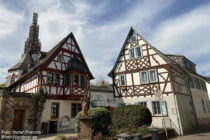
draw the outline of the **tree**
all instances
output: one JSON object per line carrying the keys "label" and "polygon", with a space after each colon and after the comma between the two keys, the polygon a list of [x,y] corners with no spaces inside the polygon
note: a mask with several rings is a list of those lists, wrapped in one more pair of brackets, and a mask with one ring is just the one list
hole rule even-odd
{"label": "tree", "polygon": [[35,102],[35,130],[38,130],[38,125],[39,127],[41,117],[44,107],[44,103],[46,102],[48,95],[41,86],[40,88],[39,86],[38,92],[34,94],[33,93],[33,97]]}
{"label": "tree", "polygon": [[0,86],[0,88],[6,88],[6,83],[1,83]]}
{"label": "tree", "polygon": [[98,86],[103,87],[110,88],[111,86],[107,80],[106,81],[104,77],[100,77],[100,78],[96,80],[95,85]]}

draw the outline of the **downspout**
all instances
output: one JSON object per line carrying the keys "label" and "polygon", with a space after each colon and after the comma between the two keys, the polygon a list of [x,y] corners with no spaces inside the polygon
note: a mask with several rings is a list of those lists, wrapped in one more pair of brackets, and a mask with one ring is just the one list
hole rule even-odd
{"label": "downspout", "polygon": [[175,107],[176,113],[177,122],[180,136],[182,134],[183,135],[182,127],[181,126],[181,122],[179,118],[179,115],[177,103],[177,99],[175,93],[175,89],[173,81],[174,82],[173,80],[172,82],[173,77],[172,73],[172,69],[170,69],[170,74],[171,72],[170,76],[171,74],[171,82],[173,93]]}
{"label": "downspout", "polygon": [[194,116],[195,116],[196,127],[199,126],[199,125],[196,112],[194,103],[192,95],[191,89],[189,85],[189,82],[190,78],[191,77],[187,76],[187,82],[188,86],[191,99],[192,100],[193,110],[195,114]]}
{"label": "downspout", "polygon": [[181,135],[183,135],[183,131],[181,126],[181,122],[179,118],[178,112],[177,99],[175,93],[173,94],[175,106],[176,111],[176,115],[178,126],[180,136]]}

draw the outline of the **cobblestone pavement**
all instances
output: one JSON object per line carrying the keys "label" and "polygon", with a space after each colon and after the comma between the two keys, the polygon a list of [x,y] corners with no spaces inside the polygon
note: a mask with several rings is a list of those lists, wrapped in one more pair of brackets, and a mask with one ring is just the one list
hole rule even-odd
{"label": "cobblestone pavement", "polygon": [[196,129],[186,133],[184,136],[179,136],[175,138],[169,139],[172,140],[210,140],[210,124],[205,126],[199,127]]}

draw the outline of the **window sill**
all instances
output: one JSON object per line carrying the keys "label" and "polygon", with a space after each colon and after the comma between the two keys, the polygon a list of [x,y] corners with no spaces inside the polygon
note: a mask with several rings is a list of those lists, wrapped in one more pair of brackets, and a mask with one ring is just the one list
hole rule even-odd
{"label": "window sill", "polygon": [[168,117],[168,115],[167,115],[155,114],[157,115],[152,115],[152,117]]}

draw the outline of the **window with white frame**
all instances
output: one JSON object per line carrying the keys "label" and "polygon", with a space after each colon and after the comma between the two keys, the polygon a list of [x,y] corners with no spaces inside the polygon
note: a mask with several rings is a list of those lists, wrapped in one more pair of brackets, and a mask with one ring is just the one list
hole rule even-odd
{"label": "window with white frame", "polygon": [[129,53],[130,59],[142,57],[143,55],[142,51],[142,47],[140,46],[137,47],[129,49]]}
{"label": "window with white frame", "polygon": [[[152,101],[152,107],[153,115],[161,115],[162,114],[164,116],[168,115],[167,114],[167,108],[166,101]],[[162,113],[161,111],[162,109]]]}
{"label": "window with white frame", "polygon": [[157,82],[158,81],[157,76],[157,74],[156,69],[153,69],[148,71],[149,79],[150,83]]}
{"label": "window with white frame", "polygon": [[125,86],[126,84],[125,74],[123,74],[119,76],[120,82],[120,86]]}
{"label": "window with white frame", "polygon": [[129,48],[129,53],[130,59],[136,58],[135,57],[134,48],[130,49]]}
{"label": "window with white frame", "polygon": [[136,47],[135,50],[135,55],[138,59],[138,57],[142,57],[143,56],[142,53],[142,47]]}
{"label": "window with white frame", "polygon": [[141,84],[144,84],[149,82],[148,79],[148,75],[147,71],[141,71],[140,74],[140,78]]}

